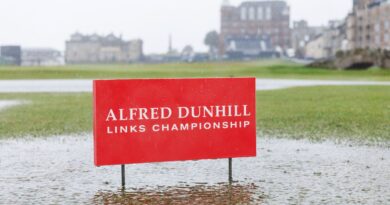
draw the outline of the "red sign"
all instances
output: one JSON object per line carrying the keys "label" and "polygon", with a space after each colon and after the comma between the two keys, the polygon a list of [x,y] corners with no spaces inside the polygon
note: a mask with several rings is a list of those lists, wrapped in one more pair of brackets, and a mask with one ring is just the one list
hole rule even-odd
{"label": "red sign", "polygon": [[95,166],[113,165],[137,163],[173,161],[244,157],[256,156],[256,129],[255,78],[216,78],[214,79],[172,79],[108,80],[95,80],[93,84],[94,106],[94,142]]}

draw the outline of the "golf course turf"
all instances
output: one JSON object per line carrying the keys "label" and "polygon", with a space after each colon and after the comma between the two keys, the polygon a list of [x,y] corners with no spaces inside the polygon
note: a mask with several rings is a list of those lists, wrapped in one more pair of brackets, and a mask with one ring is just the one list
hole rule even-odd
{"label": "golf course turf", "polygon": [[390,81],[390,70],[381,70],[377,68],[373,68],[365,71],[345,71],[308,68],[303,65],[284,60],[263,60],[259,61],[237,62],[225,62],[197,63],[191,64],[187,63],[165,64],[141,64],[119,65],[71,65],[55,67],[20,67],[0,66],[0,80],[25,79],[102,79],[125,78],[163,78],[186,77],[237,77],[248,76],[260,78],[297,79],[321,79],[344,80],[365,80]]}
{"label": "golf course turf", "polygon": [[[386,86],[319,86],[317,87],[305,87],[257,92],[257,124],[259,136],[263,135],[298,139],[323,140],[330,139],[353,140],[367,142],[390,142],[390,88]],[[33,137],[87,133],[92,133],[92,95],[88,93],[64,93],[60,94],[52,93],[0,94],[0,100],[18,100],[24,102],[24,104],[0,110],[0,138],[19,137],[29,136]]]}

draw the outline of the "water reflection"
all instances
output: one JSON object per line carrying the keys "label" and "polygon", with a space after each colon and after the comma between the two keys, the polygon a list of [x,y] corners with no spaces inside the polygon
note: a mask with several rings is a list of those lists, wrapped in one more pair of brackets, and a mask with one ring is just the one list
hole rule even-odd
{"label": "water reflection", "polygon": [[171,204],[184,204],[188,205],[195,204],[193,205],[212,204],[261,204],[264,198],[264,195],[258,195],[261,193],[256,185],[252,184],[247,184],[243,185],[237,184],[230,185],[228,184],[206,185],[199,184],[194,186],[186,185],[171,187],[144,188],[138,189],[130,189],[114,191],[98,191],[92,200],[92,204],[146,204],[150,205]]}

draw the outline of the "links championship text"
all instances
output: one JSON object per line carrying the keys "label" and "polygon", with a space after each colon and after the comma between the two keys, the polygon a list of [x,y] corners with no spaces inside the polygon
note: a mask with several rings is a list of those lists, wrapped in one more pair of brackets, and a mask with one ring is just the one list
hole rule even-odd
{"label": "links championship text", "polygon": [[[229,129],[246,128],[250,125],[249,117],[253,114],[249,112],[248,105],[213,105],[209,106],[189,106],[167,107],[145,108],[128,108],[110,109],[107,111],[106,120],[107,125],[106,130],[106,134],[142,133],[150,131],[155,132],[171,132],[201,130]],[[110,125],[110,122],[115,122],[115,125]],[[168,123],[163,123],[165,119]]]}

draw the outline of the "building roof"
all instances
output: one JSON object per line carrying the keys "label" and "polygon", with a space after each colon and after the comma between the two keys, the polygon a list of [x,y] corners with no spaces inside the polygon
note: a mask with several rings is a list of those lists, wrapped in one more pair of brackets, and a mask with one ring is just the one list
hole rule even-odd
{"label": "building roof", "polygon": [[131,41],[127,41],[123,40],[121,35],[117,36],[115,34],[111,33],[107,35],[99,35],[95,33],[90,35],[84,35],[80,33],[76,32],[77,33],[72,34],[70,40],[66,42],[83,43],[97,43],[108,46],[122,46],[126,44],[136,43],[141,42],[142,44],[142,39],[136,39]]}
{"label": "building roof", "polygon": [[280,5],[287,6],[287,2],[283,0],[267,0],[263,1],[246,1],[241,3],[240,7],[243,6],[254,6],[267,4],[270,5]]}
{"label": "building roof", "polygon": [[121,36],[116,36],[112,33],[109,34],[105,36],[100,35],[96,34],[88,35],[84,35],[80,33],[77,32],[73,34],[72,33],[70,41],[85,42],[93,41],[110,42],[121,42],[123,41]]}

